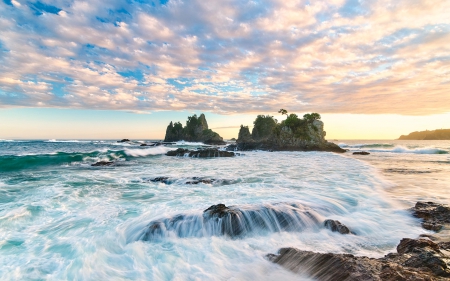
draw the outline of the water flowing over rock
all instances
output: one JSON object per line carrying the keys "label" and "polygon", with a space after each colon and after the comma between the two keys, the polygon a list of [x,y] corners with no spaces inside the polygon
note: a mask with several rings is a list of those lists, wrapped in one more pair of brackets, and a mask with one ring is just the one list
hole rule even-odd
{"label": "water flowing over rock", "polygon": [[442,229],[445,224],[450,224],[450,207],[445,205],[432,202],[422,202],[418,201],[414,207],[410,209],[415,217],[423,219],[422,227],[428,230],[439,231]]}
{"label": "water flowing over rock", "polygon": [[449,257],[443,254],[437,244],[427,239],[402,239],[397,248],[397,253],[391,253],[382,258],[377,259],[347,254],[318,253],[291,248],[284,248],[280,249],[278,255],[270,254],[266,256],[269,260],[297,273],[301,273],[320,281],[344,280],[349,281],[410,280],[446,280],[450,277],[449,262]]}
{"label": "water flowing over rock", "polygon": [[167,127],[164,142],[174,142],[183,140],[193,142],[203,142],[207,144],[216,145],[222,145],[226,144],[221,136],[217,133],[208,128],[208,123],[207,123],[205,115],[202,113],[198,118],[197,115],[189,116],[185,127],[179,122],[175,123],[171,122]]}
{"label": "water flowing over rock", "polygon": [[231,157],[235,156],[234,152],[226,151],[219,150],[214,148],[210,148],[197,150],[191,150],[180,148],[176,150],[170,151],[165,154],[168,156],[191,157],[203,158],[222,157]]}
{"label": "water flowing over rock", "polygon": [[320,227],[320,216],[308,207],[296,204],[290,204],[280,203],[276,204],[263,206],[226,206],[222,204],[213,205],[208,208],[201,214],[180,214],[170,218],[165,218],[150,222],[137,239],[147,241],[155,241],[169,237],[194,237],[217,236],[225,236],[233,238],[240,238],[249,235],[253,235],[271,232],[290,231],[290,232],[301,231],[306,228]]}

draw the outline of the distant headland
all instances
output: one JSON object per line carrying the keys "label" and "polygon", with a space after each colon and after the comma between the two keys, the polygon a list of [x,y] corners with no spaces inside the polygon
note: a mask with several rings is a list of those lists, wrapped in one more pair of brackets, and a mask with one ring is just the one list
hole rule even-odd
{"label": "distant headland", "polygon": [[419,131],[413,132],[407,135],[401,135],[398,140],[450,140],[450,129],[436,129],[438,130],[428,131],[429,130],[423,131]]}

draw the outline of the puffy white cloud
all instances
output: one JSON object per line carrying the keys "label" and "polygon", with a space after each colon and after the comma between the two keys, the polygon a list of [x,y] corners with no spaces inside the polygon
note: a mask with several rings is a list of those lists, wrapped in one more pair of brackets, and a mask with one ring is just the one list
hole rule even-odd
{"label": "puffy white cloud", "polygon": [[450,8],[449,1],[402,1],[383,0],[364,2],[336,0],[332,1],[271,0],[251,1],[226,0],[222,1],[190,1],[170,0],[163,5],[153,2],[147,4],[123,0],[103,1],[63,1],[27,2],[16,0],[9,5],[0,2],[0,103],[2,107],[35,106],[124,110],[131,112],[147,112],[155,110],[201,110],[225,114],[259,112],[274,112],[281,108],[287,108],[291,111],[315,111],[323,113],[371,113],[432,114],[450,111],[450,44],[450,19],[446,13]]}

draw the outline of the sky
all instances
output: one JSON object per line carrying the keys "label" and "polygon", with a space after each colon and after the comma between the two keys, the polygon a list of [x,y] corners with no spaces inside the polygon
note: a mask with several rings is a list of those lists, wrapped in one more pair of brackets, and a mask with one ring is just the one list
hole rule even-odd
{"label": "sky", "polygon": [[393,139],[413,131],[450,128],[450,1],[382,0],[334,0],[322,1],[258,0],[251,1],[225,0],[215,1],[193,0],[189,1],[173,0],[150,1],[142,0],[79,1],[69,0],[0,0],[0,138],[71,138],[121,138],[162,139],[169,121],[185,121],[188,115],[205,113],[210,127],[226,138],[236,137],[241,124],[251,126],[257,114],[270,114],[281,120],[277,111],[281,108],[302,115],[307,112],[317,112],[322,115],[328,139]]}

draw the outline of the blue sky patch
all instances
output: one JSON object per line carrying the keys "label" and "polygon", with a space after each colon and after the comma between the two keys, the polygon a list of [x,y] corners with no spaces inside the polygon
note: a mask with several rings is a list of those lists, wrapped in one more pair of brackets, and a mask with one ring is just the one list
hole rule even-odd
{"label": "blue sky patch", "polygon": [[58,8],[54,6],[43,3],[39,1],[38,1],[34,3],[30,3],[30,8],[34,11],[35,15],[41,15],[44,13],[58,14],[62,9]]}

